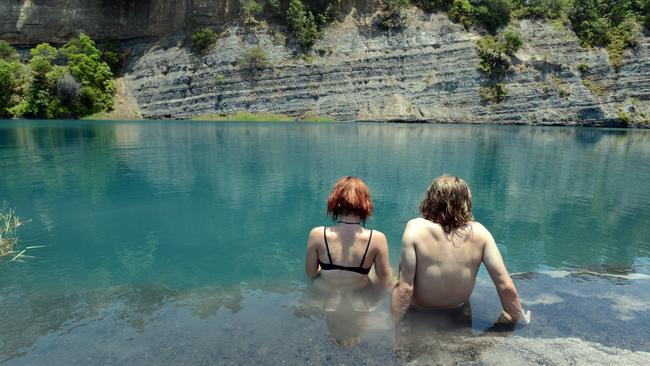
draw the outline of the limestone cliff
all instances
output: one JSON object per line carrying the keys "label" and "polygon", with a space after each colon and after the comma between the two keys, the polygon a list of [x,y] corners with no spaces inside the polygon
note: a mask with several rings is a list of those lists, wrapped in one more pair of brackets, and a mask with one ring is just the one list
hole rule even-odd
{"label": "limestone cliff", "polygon": [[[315,115],[330,116],[340,120],[385,120],[481,123],[619,125],[619,110],[635,115],[650,114],[650,38],[644,37],[636,49],[627,52],[624,65],[618,72],[609,66],[607,53],[600,49],[583,49],[572,31],[562,24],[524,20],[516,24],[525,39],[525,47],[519,51],[505,80],[509,92],[507,100],[500,104],[484,104],[478,90],[487,82],[477,67],[479,63],[475,42],[479,36],[452,22],[443,14],[426,14],[411,8],[407,28],[398,32],[385,32],[374,26],[372,16],[349,16],[345,21],[333,24],[313,47],[314,53],[306,57],[297,54],[282,29],[261,26],[252,28],[229,27],[206,57],[198,57],[185,47],[151,47],[134,63],[126,79],[147,118],[184,117],[206,113],[230,114],[240,110],[267,111],[287,114],[298,117]],[[252,72],[237,64],[245,51],[258,45],[268,53],[272,67]],[[579,64],[587,65],[588,71],[580,73]]]}
{"label": "limestone cliff", "polygon": [[[114,0],[0,0],[0,38],[25,45],[43,41],[62,42],[81,30],[98,39],[113,38],[128,40],[132,55],[123,80],[145,118],[185,118],[200,114],[229,114],[244,110],[282,113],[297,117],[328,116],[341,120],[416,121],[478,123],[577,124],[620,127],[622,117],[638,121],[650,119],[650,37],[644,36],[635,49],[626,51],[624,65],[618,71],[610,67],[607,52],[601,49],[584,49],[568,25],[557,22],[521,20],[516,24],[524,39],[524,46],[517,54],[504,82],[509,91],[505,102],[497,104],[484,103],[478,91],[488,82],[478,68],[476,41],[480,36],[452,22],[443,14],[426,14],[414,8],[408,10],[407,26],[401,31],[386,31],[375,26],[374,0],[354,0],[341,3],[343,8],[352,10],[346,20],[330,25],[308,55],[299,54],[295,43],[284,27],[264,23],[245,27],[226,20],[235,18],[239,10],[237,0]],[[189,29],[197,25],[209,25],[220,31],[219,41],[204,56],[198,56],[189,45]],[[269,55],[270,67],[251,70],[237,63],[246,51],[259,46]]]}

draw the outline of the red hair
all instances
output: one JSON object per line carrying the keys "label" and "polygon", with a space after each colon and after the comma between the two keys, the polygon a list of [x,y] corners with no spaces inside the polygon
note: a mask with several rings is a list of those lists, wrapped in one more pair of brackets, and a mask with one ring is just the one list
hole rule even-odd
{"label": "red hair", "polygon": [[365,183],[359,178],[348,176],[339,179],[335,184],[328,198],[327,205],[327,213],[336,220],[340,215],[353,214],[359,216],[363,222],[372,214],[374,207],[371,198],[369,190]]}

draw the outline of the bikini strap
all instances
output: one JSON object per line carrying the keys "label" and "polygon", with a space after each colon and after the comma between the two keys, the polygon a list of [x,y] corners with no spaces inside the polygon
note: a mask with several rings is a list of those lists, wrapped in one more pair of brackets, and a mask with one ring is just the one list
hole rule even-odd
{"label": "bikini strap", "polygon": [[328,243],[326,235],[326,226],[324,226],[324,239],[328,256],[331,265],[332,264],[333,264],[331,256],[329,249]]}
{"label": "bikini strap", "polygon": [[368,250],[372,239],[373,230],[371,230],[370,233],[370,235],[365,252],[362,258],[361,263],[359,267],[363,267]]}

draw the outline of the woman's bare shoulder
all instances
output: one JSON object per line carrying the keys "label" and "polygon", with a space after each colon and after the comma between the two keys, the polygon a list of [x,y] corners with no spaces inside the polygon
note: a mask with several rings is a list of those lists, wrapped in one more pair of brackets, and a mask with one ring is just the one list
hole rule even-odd
{"label": "woman's bare shoulder", "polygon": [[323,235],[325,228],[324,226],[319,226],[312,228],[309,235],[310,240],[312,239],[321,238],[324,236]]}

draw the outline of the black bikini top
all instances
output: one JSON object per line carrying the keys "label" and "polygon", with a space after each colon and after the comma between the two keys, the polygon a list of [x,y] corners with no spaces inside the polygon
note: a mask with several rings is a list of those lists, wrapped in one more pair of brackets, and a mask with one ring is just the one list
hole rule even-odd
{"label": "black bikini top", "polygon": [[318,262],[322,270],[342,270],[354,272],[365,275],[369,274],[371,268],[363,268],[363,266],[370,244],[372,237],[373,230],[370,231],[370,237],[367,244],[363,257],[359,266],[357,267],[351,267],[334,264],[333,265],[331,255],[330,253],[326,235],[326,227],[324,227],[324,238],[328,256],[330,263],[323,263],[319,258]]}

